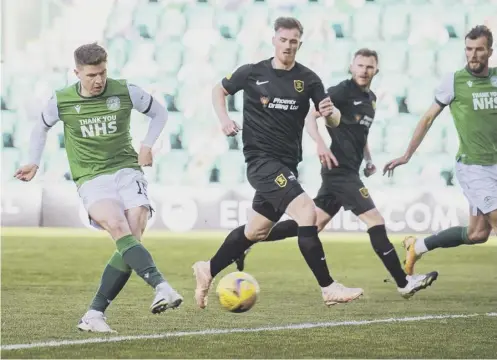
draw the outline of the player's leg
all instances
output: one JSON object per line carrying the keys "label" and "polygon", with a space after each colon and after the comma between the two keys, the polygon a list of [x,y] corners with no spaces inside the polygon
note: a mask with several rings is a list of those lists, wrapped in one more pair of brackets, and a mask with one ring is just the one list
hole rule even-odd
{"label": "player's leg", "polygon": [[[89,308],[104,313],[107,308],[125,286],[133,270],[125,263],[120,253],[116,250],[109,260],[102,275],[100,284],[96,294]],[[143,233],[145,229],[148,217],[148,208],[139,207],[130,209],[125,211],[125,215],[127,219],[133,236],[140,241]]]}
{"label": "player's leg", "polygon": [[[143,172],[133,169],[122,169],[116,174],[119,194],[124,206],[126,218],[133,236],[140,235],[145,231],[148,220],[151,216],[153,210],[150,203],[147,192],[148,183],[145,178]],[[174,309],[181,305],[183,299],[169,284],[164,278],[161,283],[155,287],[156,294],[150,308],[152,313],[160,313],[168,309]],[[126,260],[124,255],[123,260]]]}
{"label": "player's leg", "polygon": [[256,242],[260,241],[266,238],[275,221],[279,220],[280,214],[275,214],[273,210],[264,202],[260,195],[256,193],[253,204],[253,208],[249,215],[248,223],[243,227],[239,227],[231,232],[226,238],[224,242],[210,261],[202,261],[196,262],[193,266],[194,274],[196,278],[196,283],[195,298],[198,306],[203,309],[207,304],[207,297],[209,289],[215,276],[241,256],[248,249]]}
{"label": "player's leg", "polygon": [[303,190],[300,186],[295,186],[295,190],[287,193],[286,198],[288,205],[285,212],[296,221],[299,226],[298,231],[298,240],[299,248],[307,264],[313,273],[322,291],[323,300],[327,306],[333,305],[354,300],[363,294],[363,290],[358,288],[347,288],[333,280],[329,272],[323,247],[318,235],[318,229],[316,225],[316,216],[315,205],[313,201]]}
{"label": "player's leg", "polygon": [[[421,275],[407,275],[403,269],[397,253],[393,245],[390,241],[387,234],[383,217],[375,207],[373,202],[369,195],[367,200],[355,202],[358,207],[353,210],[358,216],[367,226],[371,244],[375,252],[396,283],[398,291],[404,298],[408,298],[414,295],[415,293],[428,287],[437,279],[438,275],[436,271]],[[367,209],[372,206],[374,208],[364,211],[362,209]]]}
{"label": "player's leg", "polygon": [[484,243],[488,240],[492,228],[487,217],[480,213],[474,207],[470,207],[470,215],[468,227],[456,226],[438,232],[425,238],[420,238],[409,236],[403,241],[403,245],[406,250],[405,270],[409,274],[413,274],[415,263],[421,258],[423,254],[438,248],[448,248],[457,247],[461,245],[472,245]]}
{"label": "player's leg", "polygon": [[470,219],[468,227],[452,227],[442,231],[423,239],[412,237],[407,237],[404,241],[404,246],[406,250],[406,258],[405,269],[408,274],[413,272],[416,261],[420,259],[423,254],[438,248],[447,248],[456,247],[462,245],[472,245],[486,242],[490,234],[492,226],[491,227],[492,218],[496,216],[491,214],[497,210],[497,169],[497,165],[491,166],[467,165],[460,163],[456,163],[456,175],[466,198],[467,198],[470,205]]}

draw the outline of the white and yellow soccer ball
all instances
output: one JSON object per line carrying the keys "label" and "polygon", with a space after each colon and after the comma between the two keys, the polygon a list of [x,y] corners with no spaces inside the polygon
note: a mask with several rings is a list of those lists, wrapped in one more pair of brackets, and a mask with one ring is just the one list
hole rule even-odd
{"label": "white and yellow soccer ball", "polygon": [[259,284],[253,276],[244,272],[233,272],[224,276],[219,282],[216,289],[216,293],[219,299],[219,301],[222,307],[231,312],[238,313],[242,313],[251,309],[255,304],[260,291]]}

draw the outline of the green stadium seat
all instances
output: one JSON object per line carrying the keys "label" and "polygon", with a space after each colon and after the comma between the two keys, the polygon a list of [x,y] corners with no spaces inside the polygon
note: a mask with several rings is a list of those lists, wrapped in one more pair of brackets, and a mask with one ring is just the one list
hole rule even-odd
{"label": "green stadium seat", "polygon": [[12,111],[2,110],[1,112],[2,134],[3,140],[2,147],[13,147],[14,138],[16,122],[16,113]]}
{"label": "green stadium seat", "polygon": [[398,40],[404,40],[407,38],[409,27],[408,29],[409,19],[409,6],[401,3],[391,4],[383,8],[381,26],[381,33],[382,37],[385,41]]}
{"label": "green stadium seat", "polygon": [[394,40],[386,42],[380,42],[377,46],[372,48],[377,50],[379,58],[379,67],[382,72],[395,73],[402,73],[406,71],[407,65],[408,44],[404,41],[397,41]]}
{"label": "green stadium seat", "polygon": [[352,36],[356,41],[360,42],[366,40],[375,40],[380,38],[380,17],[381,7],[372,3],[366,3],[365,5],[353,13],[352,20],[352,27],[353,31]]}
{"label": "green stadium seat", "polygon": [[244,157],[242,152],[237,150],[230,150],[218,157],[217,163],[219,170],[219,182],[223,185],[229,186],[238,184],[243,182],[245,177],[245,164]]}
{"label": "green stadium seat", "polygon": [[417,79],[424,77],[430,77],[434,75],[435,53],[432,49],[424,47],[419,46],[415,46],[410,48],[408,52],[408,74],[413,77]]}
{"label": "green stadium seat", "polygon": [[386,153],[395,154],[394,156],[399,156],[403,154],[408,144],[419,117],[408,114],[399,114],[396,118],[392,119],[385,128],[384,147]]}
{"label": "green stadium seat", "polygon": [[329,59],[329,72],[347,72],[356,46],[353,41],[342,39],[337,39],[336,41],[331,43],[326,46],[326,58]]}
{"label": "green stadium seat", "polygon": [[159,41],[167,41],[167,39],[178,39],[182,36],[186,29],[187,25],[186,17],[184,13],[180,10],[182,9],[173,7],[171,8],[167,8],[163,13],[160,19],[160,23],[159,28],[157,32],[156,39]]}
{"label": "green stadium seat", "polygon": [[161,184],[168,185],[182,185],[189,156],[187,152],[183,150],[172,150],[159,158],[158,165],[158,179]]}
{"label": "green stadium seat", "polygon": [[107,47],[109,55],[108,60],[108,69],[111,71],[118,71],[123,68],[128,60],[129,56],[129,51],[131,46],[130,41],[122,37],[116,37],[109,40]]}
{"label": "green stadium seat", "polygon": [[161,12],[161,6],[157,3],[150,2],[140,3],[134,11],[133,22],[134,27],[139,31],[141,36],[145,38],[155,38],[159,23],[159,16]]}
{"label": "green stadium seat", "polygon": [[406,102],[408,106],[409,112],[415,114],[420,115],[426,111],[430,107],[434,100],[435,90],[439,84],[439,80],[432,78],[412,82],[407,91],[407,97]]}
{"label": "green stadium seat", "polygon": [[192,28],[203,29],[212,29],[215,23],[214,19],[215,9],[207,4],[196,3],[198,4],[189,6],[184,10],[186,10],[188,29],[194,29]]}
{"label": "green stadium seat", "polygon": [[240,14],[237,12],[223,10],[219,9],[220,10],[216,10],[215,17],[215,25],[222,37],[228,39],[234,39],[240,30],[241,24]]}
{"label": "green stadium seat", "polygon": [[224,77],[225,76],[234,70],[236,66],[237,62],[237,58],[238,50],[239,46],[237,42],[233,40],[222,40],[212,48],[211,52],[210,61],[214,68],[218,73],[222,73]]}
{"label": "green stadium seat", "polygon": [[449,6],[440,4],[436,7],[431,6],[431,11],[436,13],[439,20],[444,25],[448,32],[451,38],[456,38],[460,41],[465,38],[466,18],[466,8],[463,4],[458,4],[454,2]]}
{"label": "green stadium seat", "polygon": [[70,170],[66,152],[62,149],[49,155],[43,157],[42,160],[45,169],[43,177],[45,179],[53,180],[58,181],[63,181],[70,172]]}
{"label": "green stadium seat", "polygon": [[376,120],[372,125],[369,131],[368,140],[368,144],[369,148],[373,155],[377,153],[382,152],[384,147],[384,133],[385,135],[384,125],[381,123],[376,123]]}
{"label": "green stadium seat", "polygon": [[13,148],[3,148],[1,157],[2,161],[2,172],[1,170],[2,175],[1,179],[4,181],[13,180],[13,176],[16,170],[20,166],[21,154],[19,149]]}
{"label": "green stadium seat", "polygon": [[466,63],[465,57],[464,44],[460,39],[450,39],[446,44],[438,49],[437,54],[436,71],[439,76],[442,76],[449,72],[456,71],[464,67]]}
{"label": "green stadium seat", "polygon": [[182,64],[183,54],[183,46],[178,42],[174,41],[170,41],[163,44],[157,44],[155,52],[155,59],[161,69],[161,72],[167,74],[177,74]]}

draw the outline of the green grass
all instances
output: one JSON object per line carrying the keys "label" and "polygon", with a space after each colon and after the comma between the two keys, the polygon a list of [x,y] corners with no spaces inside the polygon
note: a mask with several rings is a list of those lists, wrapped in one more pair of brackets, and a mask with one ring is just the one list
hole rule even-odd
{"label": "green grass", "polygon": [[[145,238],[145,244],[168,280],[185,298],[185,303],[179,310],[155,316],[148,311],[154,292],[135,276],[107,311],[108,323],[122,336],[213,329],[244,328],[318,322],[395,318],[443,314],[483,314],[497,311],[497,242],[494,238],[484,245],[437,251],[426,256],[416,268],[420,273],[438,269],[440,276],[433,286],[407,301],[399,296],[392,282],[383,282],[387,275],[371,248],[366,235],[326,235],[324,245],[333,276],[346,285],[364,287],[366,296],[352,303],[328,308],[323,305],[319,289],[301,256],[295,239],[257,245],[249,256],[246,270],[257,278],[261,287],[261,295],[255,307],[246,314],[233,314],[222,311],[212,293],[208,309],[203,311],[195,308],[193,298],[194,281],[190,265],[197,260],[210,258],[224,238],[224,234],[172,234],[158,233]],[[479,316],[468,318],[292,330],[214,335],[200,335],[183,337],[17,350],[2,350],[2,358],[309,358],[494,358],[497,353],[497,317]],[[114,248],[113,243],[100,234],[83,231],[17,230],[3,229],[2,246],[2,345],[92,338],[104,336],[77,332],[76,326],[95,292],[102,270]],[[394,239],[399,255],[403,256],[398,237]]]}

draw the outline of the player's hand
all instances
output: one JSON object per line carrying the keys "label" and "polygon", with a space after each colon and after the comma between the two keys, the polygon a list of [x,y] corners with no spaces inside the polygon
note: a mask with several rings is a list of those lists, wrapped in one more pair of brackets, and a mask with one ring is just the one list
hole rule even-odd
{"label": "player's hand", "polygon": [[222,122],[222,129],[223,133],[227,136],[234,136],[242,129],[241,126],[234,121],[230,119],[230,120]]}
{"label": "player's hand", "polygon": [[370,162],[366,164],[366,166],[363,171],[365,176],[368,177],[369,177],[376,173],[377,170],[375,165],[372,163]]}
{"label": "player's hand", "polygon": [[319,113],[322,115],[320,116],[326,117],[332,114],[334,110],[334,105],[329,97],[324,98],[319,104]]}
{"label": "player's hand", "polygon": [[394,169],[399,166],[402,165],[406,164],[408,161],[408,159],[404,156],[403,156],[396,159],[392,160],[385,165],[383,171],[383,175],[388,174],[388,177],[392,177],[394,172]]}
{"label": "player's hand", "polygon": [[321,164],[329,169],[331,169],[334,167],[338,167],[338,162],[336,158],[329,148],[324,144],[318,144],[317,147],[317,153],[319,157]]}
{"label": "player's hand", "polygon": [[152,166],[153,162],[153,155],[152,150],[150,147],[142,145],[138,156],[138,163],[140,166],[147,167]]}
{"label": "player's hand", "polygon": [[37,173],[38,167],[36,164],[29,164],[21,167],[15,172],[14,177],[22,181],[31,181]]}

